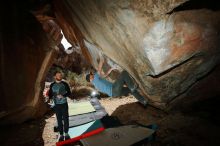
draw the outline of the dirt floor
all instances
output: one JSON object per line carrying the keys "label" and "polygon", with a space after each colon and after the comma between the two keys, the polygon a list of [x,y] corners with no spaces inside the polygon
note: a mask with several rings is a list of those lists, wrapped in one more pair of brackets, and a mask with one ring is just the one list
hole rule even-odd
{"label": "dirt floor", "polygon": [[[197,102],[197,103],[185,108],[184,110],[167,113],[153,107],[149,106],[146,109],[139,104],[131,95],[130,97],[112,98],[113,99],[105,98],[100,100],[101,103],[105,108],[109,115],[116,116],[120,119],[121,122],[125,124],[140,123],[146,125],[154,123],[158,125],[157,137],[155,141],[148,144],[148,146],[220,146],[220,125],[219,127],[220,119],[218,105],[220,103],[220,99],[217,97],[205,101]],[[54,115],[51,111],[44,118],[37,120],[28,121],[23,124],[18,126],[18,125],[6,127],[0,127],[1,129],[0,133],[1,137],[0,140],[1,146],[54,146],[56,141],[56,133],[53,132],[53,126],[56,119]]]}

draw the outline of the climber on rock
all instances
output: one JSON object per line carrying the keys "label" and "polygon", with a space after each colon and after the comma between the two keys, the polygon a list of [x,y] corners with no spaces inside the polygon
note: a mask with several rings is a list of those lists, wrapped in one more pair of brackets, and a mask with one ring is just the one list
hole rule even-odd
{"label": "climber on rock", "polygon": [[[114,83],[111,82],[106,80],[105,78],[109,76],[112,71],[116,69],[115,67],[111,68],[105,73],[104,73],[102,68],[104,63],[104,58],[101,58],[100,56],[99,64],[97,70],[94,74],[92,73],[90,73],[86,75],[86,79],[87,81],[92,83],[95,87],[97,89],[101,92],[105,93],[110,96],[126,96],[130,93],[142,104],[146,107],[148,101],[143,97],[140,94],[137,90],[138,86],[130,76],[127,71],[122,71],[122,72]],[[125,84],[128,87],[124,87]]]}
{"label": "climber on rock", "polygon": [[56,115],[58,124],[58,128],[59,134],[58,141],[63,141],[65,138],[65,140],[70,139],[70,137],[68,133],[69,127],[69,117],[68,110],[67,97],[70,97],[71,94],[69,86],[66,82],[62,81],[62,73],[58,71],[57,70],[54,74],[54,76],[55,82],[54,82],[50,85],[49,94],[49,99],[53,99],[53,100],[55,104],[54,108]]}

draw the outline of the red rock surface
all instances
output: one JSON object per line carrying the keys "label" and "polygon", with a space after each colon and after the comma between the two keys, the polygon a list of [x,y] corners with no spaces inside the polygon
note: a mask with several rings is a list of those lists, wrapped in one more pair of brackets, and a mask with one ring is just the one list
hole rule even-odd
{"label": "red rock surface", "polygon": [[[81,50],[73,55],[73,60],[69,57],[64,56],[61,62],[66,62],[68,67],[72,60],[75,64],[81,64],[80,58],[82,53],[88,64],[96,68],[98,64],[98,60],[100,56],[104,57],[107,62],[104,66],[106,70],[111,66],[117,66],[119,70],[126,69],[138,84],[145,97],[149,99],[151,105],[161,108],[166,108],[170,102],[186,94],[192,86],[200,84],[199,80],[207,76],[219,62],[220,46],[219,42],[220,22],[220,14],[219,10],[214,11],[205,9],[196,9],[170,13],[173,9],[187,0],[168,0],[162,2],[158,0],[119,1],[105,0],[107,1],[85,0],[76,1],[68,0],[63,1],[55,0],[53,3],[53,10],[54,16],[37,15],[38,13],[31,13],[29,3],[15,2],[8,2],[1,6],[0,56],[1,60],[1,72],[0,76],[1,90],[0,123],[8,124],[11,123],[20,123],[26,120],[39,117],[45,112],[45,105],[43,102],[42,94],[45,76],[54,60],[56,56],[54,50],[60,43],[62,37],[61,30],[62,29],[68,41],[75,47],[80,47]],[[118,74],[116,72],[111,79],[114,80]],[[37,17],[41,24],[37,20],[33,15]]]}
{"label": "red rock surface", "polygon": [[1,71],[0,81],[1,83],[1,93],[0,120],[0,124],[20,123],[29,119],[41,117],[46,111],[46,107],[42,97],[42,91],[44,83],[44,79],[49,68],[52,63],[52,57],[54,53],[53,49],[53,44],[44,31],[41,25],[32,14],[28,11],[26,7],[22,5],[9,5],[4,8],[0,10],[8,14],[1,18],[1,30],[0,35],[1,65],[0,63]]}
{"label": "red rock surface", "polygon": [[54,1],[55,13],[58,22],[63,30],[65,30],[69,39],[79,43],[85,57],[95,68],[97,67],[100,51],[107,60],[112,60],[107,63],[111,66],[117,64],[122,68],[128,71],[138,84],[147,99],[149,99],[151,104],[160,108],[166,108],[169,102],[188,90],[188,88],[197,82],[197,79],[202,77],[210,72],[219,62],[219,38],[220,12],[205,9],[195,10],[191,10],[176,12],[169,14],[173,9],[186,1],[168,1],[164,2],[141,0],[137,3],[133,1],[105,1],[105,3],[93,0],[89,1],[84,0],[76,1],[67,0],[62,2],[58,1]]}

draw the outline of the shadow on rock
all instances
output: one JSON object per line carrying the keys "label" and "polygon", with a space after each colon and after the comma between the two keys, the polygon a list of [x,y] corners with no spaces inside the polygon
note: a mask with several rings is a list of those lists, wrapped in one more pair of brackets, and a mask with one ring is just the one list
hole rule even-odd
{"label": "shadow on rock", "polygon": [[153,146],[196,146],[215,146],[220,145],[220,137],[219,133],[220,129],[219,122],[220,120],[218,115],[220,115],[218,108],[219,100],[218,96],[207,100],[204,100],[191,105],[187,109],[189,110],[178,110],[167,113],[154,108],[150,106],[145,109],[138,103],[132,103],[119,106],[112,114],[112,116],[117,116],[123,124],[131,124],[138,123],[146,125],[153,124],[157,124],[159,128],[157,132],[157,136],[156,141],[150,144]]}
{"label": "shadow on rock", "polygon": [[27,121],[22,124],[14,125],[1,126],[0,129],[1,129],[0,134],[1,138],[0,140],[1,146],[44,146],[44,141],[42,136],[46,122],[44,118],[40,119]]}

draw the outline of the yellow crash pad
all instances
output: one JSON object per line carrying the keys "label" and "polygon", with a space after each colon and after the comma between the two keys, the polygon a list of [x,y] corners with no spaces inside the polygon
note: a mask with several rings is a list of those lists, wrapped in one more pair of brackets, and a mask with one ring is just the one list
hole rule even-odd
{"label": "yellow crash pad", "polygon": [[69,109],[69,116],[72,116],[82,114],[93,112],[95,112],[95,109],[89,101],[82,101],[84,102],[79,102],[73,103],[75,102],[68,103]]}

